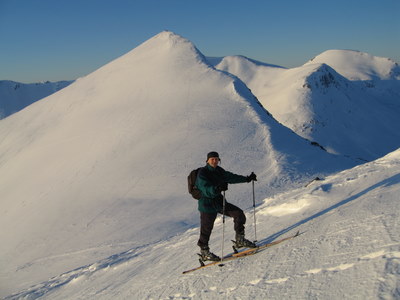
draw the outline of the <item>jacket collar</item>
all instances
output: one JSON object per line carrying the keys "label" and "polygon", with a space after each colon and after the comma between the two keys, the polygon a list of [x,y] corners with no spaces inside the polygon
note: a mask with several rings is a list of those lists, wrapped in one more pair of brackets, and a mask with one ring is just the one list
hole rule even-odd
{"label": "jacket collar", "polygon": [[206,166],[207,169],[212,172],[217,170],[218,166],[215,168],[214,168],[210,165],[207,163]]}

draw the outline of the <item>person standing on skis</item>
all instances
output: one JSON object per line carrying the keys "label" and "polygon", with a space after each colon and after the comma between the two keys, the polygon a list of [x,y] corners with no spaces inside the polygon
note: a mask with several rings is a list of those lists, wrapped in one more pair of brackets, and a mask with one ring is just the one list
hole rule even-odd
{"label": "person standing on skis", "polygon": [[[207,163],[205,167],[201,168],[198,174],[195,185],[202,195],[198,202],[198,209],[200,213],[201,228],[200,229],[200,237],[197,244],[201,250],[200,256],[203,261],[207,260],[216,261],[221,260],[218,256],[211,252],[208,245],[213,226],[218,213],[223,214],[223,197],[222,193],[228,189],[228,183],[232,184],[256,181],[258,177],[253,173],[248,176],[239,175],[226,171],[218,165],[220,161],[219,154],[215,151],[207,153]],[[242,209],[230,203],[225,202],[225,215],[233,218],[236,237],[235,245],[237,248],[246,247],[254,248],[256,245],[245,238],[245,226],[246,218]]]}

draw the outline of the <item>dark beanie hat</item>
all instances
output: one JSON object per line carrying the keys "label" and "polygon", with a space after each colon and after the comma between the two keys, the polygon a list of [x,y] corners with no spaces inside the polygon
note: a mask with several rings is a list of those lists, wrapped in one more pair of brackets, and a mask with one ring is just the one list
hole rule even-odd
{"label": "dark beanie hat", "polygon": [[209,158],[215,157],[219,158],[219,154],[217,152],[213,151],[211,153],[210,151],[207,155],[207,162]]}

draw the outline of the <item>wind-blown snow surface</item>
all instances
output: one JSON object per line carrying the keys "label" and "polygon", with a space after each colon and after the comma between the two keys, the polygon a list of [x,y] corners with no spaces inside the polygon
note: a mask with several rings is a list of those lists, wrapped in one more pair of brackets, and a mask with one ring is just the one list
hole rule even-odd
{"label": "wind-blown snow surface", "polygon": [[298,68],[288,69],[256,62],[241,56],[226,57],[216,65],[216,68],[232,73],[244,81],[263,105],[280,122],[301,136],[317,142],[330,152],[349,156],[367,161],[378,158],[400,147],[400,68],[398,64],[387,58],[376,57],[362,52],[341,50],[331,50],[325,52]]}
{"label": "wind-blown snow surface", "polygon": [[[148,254],[137,254],[148,247],[163,247],[168,238],[197,225],[198,219],[195,201],[191,200],[187,192],[186,178],[191,169],[204,164],[206,153],[212,150],[220,152],[223,166],[233,172],[246,175],[254,171],[260,180],[259,193],[265,197],[321,174],[334,172],[354,166],[354,162],[338,156],[334,156],[314,146],[277,122],[259,104],[244,84],[236,78],[211,67],[200,52],[187,40],[170,32],[163,32],[116,60],[54,94],[1,121],[0,126],[0,184],[1,188],[0,235],[0,296],[5,296],[73,269],[80,270],[84,266],[108,257],[124,260],[131,255],[145,260]],[[231,186],[229,200],[245,208],[251,206],[249,184]],[[139,263],[142,272],[149,272],[148,266]],[[187,255],[192,254],[193,248],[185,250]]]}
{"label": "wind-blown snow surface", "polygon": [[[364,299],[400,299],[400,204],[398,197],[400,190],[400,149],[382,158],[312,183],[305,187],[288,191],[262,201],[256,211],[258,237],[264,241],[270,241],[300,230],[301,236],[270,248],[258,254],[226,263],[224,267],[214,266],[185,275],[180,274],[184,270],[196,266],[196,242],[199,230],[195,228],[174,237],[144,246],[132,248],[67,272],[12,296],[8,299],[26,298],[31,299],[42,296],[46,299]],[[219,218],[213,233],[211,243],[214,251],[220,252],[221,222]],[[231,221],[227,221],[226,245],[233,234]],[[246,212],[251,218],[251,211]],[[256,190],[261,183],[256,184]]]}
{"label": "wind-blown snow surface", "polygon": [[4,118],[20,110],[33,103],[58,91],[72,83],[74,81],[66,81],[52,82],[38,83],[26,84],[12,81],[4,80],[0,80],[0,119]]}

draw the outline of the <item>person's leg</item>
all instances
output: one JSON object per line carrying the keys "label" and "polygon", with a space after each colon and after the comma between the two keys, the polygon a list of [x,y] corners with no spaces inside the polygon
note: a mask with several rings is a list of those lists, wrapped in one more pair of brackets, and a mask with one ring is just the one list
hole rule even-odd
{"label": "person's leg", "polygon": [[217,213],[208,213],[200,212],[200,219],[201,223],[200,232],[200,237],[197,244],[201,249],[206,249],[209,247],[208,245],[211,233],[213,229],[215,218],[216,220]]}
{"label": "person's leg", "polygon": [[225,206],[225,215],[233,218],[234,224],[234,229],[236,233],[244,233],[245,228],[244,224],[246,223],[246,217],[243,211],[238,207],[232,204],[227,202]]}
{"label": "person's leg", "polygon": [[241,209],[234,205],[226,202],[225,215],[232,217],[234,220],[234,229],[236,233],[235,238],[234,246],[238,248],[245,247],[255,248],[256,244],[250,241],[245,238],[245,228],[244,224],[246,223],[246,218],[244,213]]}
{"label": "person's leg", "polygon": [[201,212],[200,214],[201,224],[200,233],[200,237],[198,241],[198,245],[201,249],[200,254],[200,260],[203,261],[211,260],[212,261],[219,261],[220,259],[218,256],[211,252],[210,252],[208,243],[209,243],[210,236],[213,228],[215,219],[216,219],[217,213],[205,213]]}

